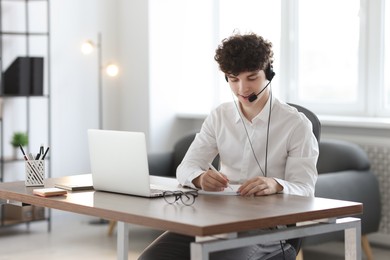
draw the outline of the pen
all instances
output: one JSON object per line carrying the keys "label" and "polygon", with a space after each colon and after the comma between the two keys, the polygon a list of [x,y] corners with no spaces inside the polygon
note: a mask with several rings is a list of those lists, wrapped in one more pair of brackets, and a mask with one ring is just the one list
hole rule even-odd
{"label": "pen", "polygon": [[40,147],[39,152],[36,156],[35,160],[39,160],[42,155],[43,157],[44,152],[44,148],[43,143]]}
{"label": "pen", "polygon": [[[217,173],[221,173],[210,163],[209,162],[209,167],[214,171]],[[232,191],[233,189],[228,182],[228,186]]]}
{"label": "pen", "polygon": [[49,148],[48,146],[41,160],[44,160],[49,150]]}
{"label": "pen", "polygon": [[19,146],[21,150],[26,161],[28,161],[28,159],[21,145],[19,143]]}

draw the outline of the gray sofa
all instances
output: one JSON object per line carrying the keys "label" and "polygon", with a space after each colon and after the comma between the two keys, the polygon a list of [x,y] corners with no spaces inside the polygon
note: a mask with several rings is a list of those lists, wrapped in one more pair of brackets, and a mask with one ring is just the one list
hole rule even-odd
{"label": "gray sofa", "polygon": [[[320,152],[317,167],[319,173],[319,177],[317,182],[315,196],[320,197],[360,202],[363,203],[364,213],[360,216],[362,223],[362,237],[363,249],[369,260],[371,252],[366,235],[378,231],[381,213],[381,206],[379,188],[377,179],[374,174],[370,171],[370,164],[367,155],[359,146],[352,143],[338,140],[325,140],[319,142],[319,150]],[[177,142],[172,152],[148,155],[149,165],[149,171],[151,175],[174,177],[176,176],[176,169],[182,160],[187,150],[194,138],[196,134],[191,134],[184,137]],[[343,233],[338,232],[314,237],[307,239],[303,239],[302,248],[306,245],[338,239],[343,239]]]}

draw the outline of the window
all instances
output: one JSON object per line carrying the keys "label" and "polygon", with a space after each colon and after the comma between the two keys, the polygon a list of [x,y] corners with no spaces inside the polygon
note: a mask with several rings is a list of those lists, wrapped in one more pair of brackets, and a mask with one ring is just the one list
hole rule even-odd
{"label": "window", "polygon": [[[217,45],[225,38],[230,36],[234,31],[258,33],[273,43],[275,77],[271,85],[274,93],[284,101],[302,104],[318,114],[332,115],[381,117],[390,115],[390,74],[385,72],[390,71],[390,1],[382,0],[373,1],[365,0],[213,0],[174,0],[164,1],[152,0],[150,4],[150,41],[151,77],[152,93],[168,93],[177,98],[174,109],[177,113],[206,114],[213,107],[223,102],[232,100],[231,92],[213,58]],[[169,77],[175,72],[174,80]]]}
{"label": "window", "polygon": [[[150,53],[150,85],[151,91],[155,96],[151,96],[152,102],[152,106],[158,106],[158,110],[173,110],[185,114],[204,114],[209,112],[213,101],[213,92],[215,76],[215,66],[213,60],[213,37],[214,33],[213,22],[213,1],[205,0],[172,0],[166,1],[154,0],[149,3]],[[159,101],[153,99],[161,99],[161,97],[169,97],[163,106],[159,106]]]}
{"label": "window", "polygon": [[[296,95],[292,97],[297,104],[306,104],[310,107],[325,105],[325,107],[317,107],[317,111],[321,109],[324,113],[330,109],[326,104],[332,104],[332,108],[336,108],[340,105],[348,105],[356,111],[362,102],[362,98],[358,95],[361,93],[359,83],[359,51],[359,36],[360,22],[358,17],[360,5],[359,1],[353,0],[319,0],[315,1],[307,0],[299,0],[298,19],[298,43],[297,54],[298,77],[296,89]],[[344,106],[343,111],[348,108]]]}

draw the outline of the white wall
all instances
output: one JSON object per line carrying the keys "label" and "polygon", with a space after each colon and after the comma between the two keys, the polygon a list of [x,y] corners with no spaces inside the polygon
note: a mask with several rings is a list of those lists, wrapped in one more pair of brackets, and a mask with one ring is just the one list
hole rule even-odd
{"label": "white wall", "polygon": [[80,46],[83,40],[90,39],[96,43],[98,31],[102,36],[102,66],[107,65],[110,61],[118,64],[120,69],[118,77],[110,78],[102,72],[103,92],[103,129],[138,131],[145,132],[149,141],[150,121],[149,104],[150,100],[149,91],[149,56],[148,9],[148,1],[140,0],[87,0],[83,1],[73,0],[52,0],[51,12],[52,24],[52,129],[52,176],[59,176],[86,173],[90,171],[86,132],[87,128],[98,128],[98,61],[96,52],[87,56],[81,55]]}
{"label": "white wall", "polygon": [[[59,176],[89,172],[89,164],[86,133],[86,128],[98,128],[97,79],[97,55],[83,56],[79,50],[80,43],[85,39],[96,40],[98,31],[102,33],[102,53],[103,64],[113,61],[119,63],[120,71],[118,78],[103,77],[104,96],[103,101],[104,128],[133,131],[141,131],[146,133],[150,152],[171,150],[174,142],[179,138],[197,127],[185,120],[176,119],[171,100],[175,97],[175,93],[171,93],[167,87],[173,75],[166,75],[161,78],[149,79],[149,70],[164,66],[164,59],[156,66],[150,66],[149,51],[151,42],[158,45],[162,40],[175,42],[164,34],[161,39],[149,39],[150,19],[149,1],[141,0],[88,0],[84,1],[70,0],[53,0],[51,9],[52,25],[52,112],[52,148],[53,176]],[[168,52],[165,58],[169,58]]]}
{"label": "white wall", "polygon": [[[51,65],[52,73],[51,87],[52,91],[52,141],[51,148],[52,176],[59,176],[86,173],[90,171],[88,155],[86,129],[91,128],[98,128],[98,79],[99,75],[97,53],[96,51],[87,56],[80,52],[81,43],[85,40],[90,39],[96,43],[98,31],[102,33],[102,55],[103,63],[116,59],[116,37],[117,33],[115,23],[116,1],[100,0],[102,1],[90,0],[79,1],[75,0],[53,0],[51,4],[51,23],[52,61]],[[104,128],[119,128],[118,104],[117,100],[118,92],[115,79],[109,79],[103,75],[104,111]]]}
{"label": "white wall", "polygon": [[[165,44],[175,45],[179,41],[175,41],[175,37],[181,37],[176,31],[169,30],[172,26],[168,24],[164,26],[160,24],[159,29],[165,26],[166,30],[158,31],[158,38],[150,39],[151,31],[155,28],[151,25],[155,12],[161,12],[161,8],[154,8],[158,5],[150,5],[151,1],[139,0],[133,1],[119,0],[117,16],[119,17],[117,25],[118,35],[120,65],[122,69],[119,86],[120,94],[117,100],[120,105],[118,111],[120,119],[120,130],[145,132],[149,146],[149,152],[158,152],[171,150],[174,142],[180,137],[187,132],[186,124],[182,125],[175,115],[173,99],[177,98],[177,94],[170,86],[176,79],[177,68],[172,68],[172,74],[162,74],[154,73],[155,77],[151,78],[149,73],[153,70],[158,72],[159,68],[166,65],[165,61],[173,57],[164,49]],[[158,52],[159,59],[152,62],[150,58],[151,51]],[[156,0],[163,5],[168,2]],[[177,19],[172,18],[171,22],[177,23]]]}
{"label": "white wall", "polygon": [[140,0],[126,1],[128,0],[118,0],[119,6],[116,14],[119,18],[116,26],[118,30],[118,35],[119,39],[118,46],[120,54],[120,65],[122,69],[120,77],[120,97],[116,100],[120,105],[118,112],[120,119],[120,129],[131,131],[143,131],[148,137],[149,129],[149,68],[148,59],[149,55],[148,48],[149,44],[148,23],[148,1]]}

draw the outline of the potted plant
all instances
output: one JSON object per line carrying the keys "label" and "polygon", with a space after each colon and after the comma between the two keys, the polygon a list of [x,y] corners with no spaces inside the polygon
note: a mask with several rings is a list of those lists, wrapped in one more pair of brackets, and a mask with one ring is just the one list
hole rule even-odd
{"label": "potted plant", "polygon": [[[15,132],[13,135],[11,142],[11,144],[14,148],[14,158],[18,158],[18,152],[19,146],[20,146],[24,147],[28,145],[28,137],[27,133],[21,132]],[[21,153],[20,150],[19,153]]]}

